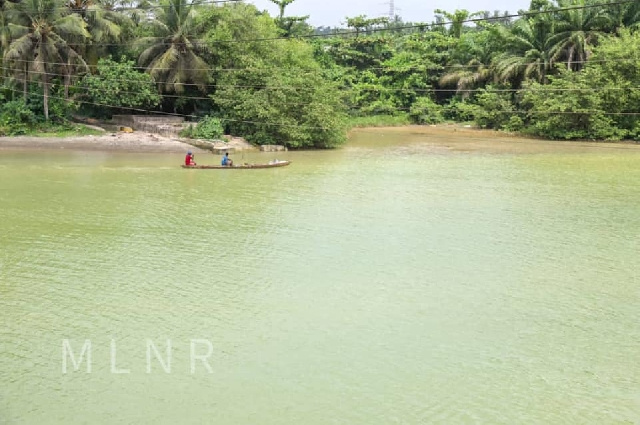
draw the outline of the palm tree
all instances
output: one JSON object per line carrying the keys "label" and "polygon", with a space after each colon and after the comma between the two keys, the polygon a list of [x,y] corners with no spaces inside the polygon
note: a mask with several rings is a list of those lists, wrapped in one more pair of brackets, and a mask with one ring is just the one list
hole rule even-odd
{"label": "palm tree", "polygon": [[8,46],[11,38],[10,34],[9,25],[10,20],[9,15],[10,11],[6,10],[3,3],[0,7],[0,54],[3,54],[5,50]]}
{"label": "palm tree", "polygon": [[50,84],[49,76],[59,69],[61,63],[72,63],[81,65],[86,67],[86,63],[68,40],[87,40],[91,37],[86,28],[85,22],[77,15],[71,13],[55,0],[26,0],[16,5],[16,18],[10,25],[12,41],[4,54],[4,60],[18,67],[24,72],[25,94],[29,71],[29,63],[35,73],[41,77],[44,96],[44,110],[45,120],[49,119],[48,105]]}
{"label": "palm tree", "polygon": [[459,50],[462,54],[461,57],[455,59],[453,63],[448,66],[451,70],[440,78],[439,85],[445,87],[456,85],[456,93],[461,94],[466,98],[469,94],[469,90],[488,82],[494,78],[495,72],[493,64],[493,59],[495,48],[495,43],[493,43],[491,37],[481,36],[484,34],[491,35],[494,33],[489,30],[483,33],[479,32],[475,33],[465,33],[458,42]]}
{"label": "palm tree", "polygon": [[632,28],[640,26],[640,2],[636,1],[630,3],[618,4],[609,6],[607,14],[609,19],[609,28],[607,28],[608,32],[615,33],[621,28],[626,27]]}
{"label": "palm tree", "polygon": [[162,84],[161,90],[180,93],[184,91],[184,84],[191,82],[197,85],[201,91],[205,91],[209,76],[208,65],[200,56],[204,51],[204,46],[193,39],[195,27],[196,3],[185,0],[164,0],[160,12],[156,18],[158,36],[144,38],[138,41],[139,45],[146,47],[140,56],[138,61],[140,66],[146,67],[146,71],[158,82]]}
{"label": "palm tree", "polygon": [[[591,47],[609,24],[609,18],[604,8],[589,7],[585,8],[562,10],[558,12],[558,16],[554,30],[554,34],[550,41],[553,45],[552,49],[553,61],[566,61],[568,70],[580,70],[591,54]],[[586,0],[558,0],[558,7],[563,8],[570,8],[574,6],[587,6]]]}
{"label": "palm tree", "polygon": [[122,32],[121,26],[129,22],[128,16],[116,11],[114,4],[103,0],[69,0],[68,6],[71,11],[81,16],[86,23],[93,43],[112,42],[119,42]]}
{"label": "palm tree", "polygon": [[450,25],[449,33],[456,38],[460,38],[462,34],[463,27],[465,22],[476,17],[482,16],[484,12],[476,12],[472,13],[464,9],[460,10],[456,10],[453,14],[440,9],[436,9],[434,12],[436,16],[438,22],[444,23],[446,19]]}
{"label": "palm tree", "polygon": [[[114,4],[99,0],[68,0],[67,6],[72,13],[79,15],[87,25],[87,29],[91,35],[91,44],[85,44],[80,43],[76,49],[90,66],[95,67],[100,57],[106,56],[105,47],[100,43],[117,43],[122,41],[122,26],[128,23],[129,19],[126,15],[116,12],[113,8]],[[65,98],[68,98],[68,90],[71,83],[71,76],[78,74],[78,68],[71,62],[65,66],[65,84],[64,86]]]}
{"label": "palm tree", "polygon": [[462,93],[464,98],[469,97],[469,90],[490,80],[493,76],[493,66],[484,63],[480,60],[473,58],[465,65],[457,64],[451,66],[452,70],[440,78],[439,85],[445,87],[455,85],[457,94]]}
{"label": "palm tree", "polygon": [[11,34],[10,30],[11,18],[11,14],[13,13],[12,6],[19,1],[15,0],[0,0],[0,56],[2,56],[9,45],[11,41]]}
{"label": "palm tree", "polygon": [[509,82],[519,85],[524,79],[534,79],[542,83],[546,82],[548,73],[552,70],[554,62],[552,52],[552,45],[550,38],[553,20],[549,15],[540,15],[534,18],[520,18],[510,29],[500,26],[491,28],[504,40],[506,51],[495,58],[495,70],[498,81]]}

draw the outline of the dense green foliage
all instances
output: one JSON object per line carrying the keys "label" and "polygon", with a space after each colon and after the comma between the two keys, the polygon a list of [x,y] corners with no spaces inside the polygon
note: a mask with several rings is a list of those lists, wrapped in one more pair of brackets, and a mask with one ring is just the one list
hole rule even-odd
{"label": "dense green foliage", "polygon": [[0,109],[0,135],[8,135],[10,136],[26,134],[29,130],[30,126],[36,122],[36,115],[27,107],[23,101],[18,100],[14,101],[5,102]]}
{"label": "dense green foliage", "polygon": [[122,108],[123,113],[127,113],[127,108],[151,108],[159,105],[161,98],[156,88],[152,77],[147,73],[140,73],[134,67],[134,62],[123,57],[119,63],[110,59],[102,59],[98,61],[96,74],[86,74],[80,83],[82,98],[86,102],[87,110],[99,116],[105,113],[104,105],[113,106],[107,112],[111,114],[117,113],[118,108]]}
{"label": "dense green foliage", "polygon": [[361,16],[347,18],[348,36],[327,27],[312,29],[303,17],[286,15],[288,6],[296,0],[270,0],[280,8],[275,18],[245,3],[214,4],[185,0],[155,0],[142,2],[133,10],[128,3],[99,0],[18,0],[0,3],[0,49],[4,64],[2,76],[7,109],[16,112],[0,124],[14,132],[51,118],[63,121],[80,104],[82,113],[99,117],[135,110],[181,114],[190,120],[211,116],[190,130],[192,136],[211,138],[225,132],[245,137],[256,144],[282,143],[294,148],[338,146],[343,142],[349,125],[436,124],[446,121],[473,122],[479,127],[521,132],[555,139],[640,139],[640,31],[640,1],[606,5],[593,0],[533,0],[528,10],[513,20],[505,12],[437,11],[433,23],[406,23],[399,20]]}
{"label": "dense green foliage", "polygon": [[196,125],[190,125],[181,132],[181,136],[189,138],[213,140],[222,138],[224,131],[221,121],[217,118],[208,116],[204,116]]}
{"label": "dense green foliage", "polygon": [[[16,136],[20,135],[41,136],[74,136],[100,134],[100,132],[85,126],[72,123],[58,119],[57,122],[45,121],[43,116],[34,111],[35,108],[39,113],[42,109],[42,97],[39,98],[41,102],[34,102],[28,105],[22,99],[10,101],[6,101],[0,95],[0,136]],[[68,108],[64,102],[54,102],[52,112],[65,116],[64,110]]]}
{"label": "dense green foliage", "polygon": [[312,45],[296,40],[277,40],[272,42],[232,43],[223,43],[219,41],[246,37],[247,32],[257,39],[278,38],[279,30],[273,19],[266,15],[256,14],[252,5],[237,4],[233,7],[211,8],[201,14],[202,21],[210,24],[203,38],[212,48],[212,58],[221,70],[213,73],[217,89],[210,95],[225,125],[231,134],[240,134],[252,143],[267,144],[285,144],[291,147],[334,147],[343,142],[345,138],[342,94],[336,84],[323,77],[321,68],[315,60]]}

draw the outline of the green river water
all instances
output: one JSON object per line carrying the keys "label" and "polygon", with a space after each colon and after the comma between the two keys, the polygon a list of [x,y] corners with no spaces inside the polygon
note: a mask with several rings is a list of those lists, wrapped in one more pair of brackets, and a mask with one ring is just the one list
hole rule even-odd
{"label": "green river water", "polygon": [[[502,140],[497,148],[455,147],[456,137],[435,141],[415,130],[357,132],[345,148],[333,151],[279,153],[277,158],[293,160],[292,166],[278,169],[238,171],[180,170],[181,155],[51,151],[0,151],[0,423],[5,424],[447,424],[470,423],[505,424],[640,424],[640,150],[635,147]],[[171,340],[170,374],[154,355],[147,361],[147,340],[151,340],[166,363],[166,340]],[[78,361],[85,340],[91,341],[91,373],[87,373],[87,352],[78,371],[74,371],[67,347]],[[235,154],[236,162],[273,159],[276,154]],[[205,361],[195,358],[191,372],[192,343],[196,355],[211,354]],[[200,163],[219,161],[200,154]],[[115,368],[112,372],[112,339],[115,344]]]}

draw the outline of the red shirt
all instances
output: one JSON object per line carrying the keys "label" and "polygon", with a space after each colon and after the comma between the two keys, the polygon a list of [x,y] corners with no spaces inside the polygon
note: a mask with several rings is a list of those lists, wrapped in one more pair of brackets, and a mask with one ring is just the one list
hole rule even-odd
{"label": "red shirt", "polygon": [[192,156],[189,154],[187,154],[185,158],[185,164],[186,166],[190,166],[194,164],[192,160]]}

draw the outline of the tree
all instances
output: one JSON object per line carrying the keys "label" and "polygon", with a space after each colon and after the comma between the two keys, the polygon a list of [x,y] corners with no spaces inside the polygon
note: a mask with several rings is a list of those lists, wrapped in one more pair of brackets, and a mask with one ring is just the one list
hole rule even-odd
{"label": "tree", "polygon": [[130,108],[148,108],[158,106],[161,100],[152,78],[149,74],[139,72],[134,69],[134,62],[123,57],[119,63],[110,59],[100,59],[97,65],[97,74],[84,76],[81,85],[85,91],[82,97],[88,101],[91,109],[101,111],[100,115],[104,115],[104,105],[125,109]]}
{"label": "tree", "polygon": [[521,107],[528,112],[527,131],[539,136],[556,139],[611,139],[615,140],[626,138],[640,139],[640,120],[636,112],[640,109],[640,92],[637,87],[640,80],[640,59],[629,54],[640,49],[640,34],[631,32],[627,29],[622,29],[619,33],[619,37],[604,37],[594,51],[593,61],[589,61],[581,71],[577,72],[565,69],[558,75],[550,78],[549,84],[543,86],[535,83],[526,86],[521,93]]}
{"label": "tree", "polygon": [[217,42],[240,37],[249,32],[256,39],[277,37],[278,29],[271,17],[257,14],[254,6],[242,4],[207,9],[200,18],[210,26],[204,38],[210,46],[211,60],[220,64],[221,69],[234,67],[234,72],[221,71],[214,74],[217,89],[210,96],[213,101],[215,112],[230,133],[241,135],[256,144],[282,144],[296,148],[308,147],[327,148],[341,144],[346,137],[343,93],[336,84],[325,78],[322,70],[314,58],[312,45],[302,40],[277,40],[269,43],[251,42],[233,44]]}
{"label": "tree", "polygon": [[313,30],[307,23],[306,20],[310,17],[307,15],[305,16],[290,16],[276,19],[276,23],[282,31],[285,37],[298,36],[303,36],[311,34]]}
{"label": "tree", "polygon": [[[558,0],[558,5],[562,10],[558,11],[554,34],[550,39],[553,62],[563,61],[567,62],[567,69],[574,70],[581,69],[591,53],[591,49],[608,24],[608,17],[604,8],[594,7],[587,7],[586,0]],[[580,6],[583,8],[570,8],[574,6]]]}
{"label": "tree", "polygon": [[552,27],[553,18],[548,15],[541,15],[530,18],[522,18],[515,23],[511,29],[498,26],[492,29],[504,41],[505,51],[495,57],[495,71],[499,81],[510,82],[516,85],[527,79],[534,79],[540,82],[545,82],[549,73],[553,68],[553,44],[550,38]]}
{"label": "tree", "polygon": [[55,71],[60,69],[62,63],[72,63],[86,68],[86,63],[68,40],[88,40],[90,35],[86,28],[86,24],[77,14],[72,14],[56,0],[26,0],[16,5],[17,17],[11,27],[12,41],[4,55],[5,60],[24,71],[25,89],[25,96],[30,63],[35,74],[40,76],[43,87],[45,120],[49,119],[49,103],[50,75],[56,75]]}
{"label": "tree", "polygon": [[2,56],[9,45],[11,41],[11,36],[9,24],[10,24],[10,10],[7,8],[6,3],[2,2],[0,5],[0,56]]}
{"label": "tree", "polygon": [[355,32],[357,39],[361,34],[361,33],[369,31],[373,29],[381,26],[389,22],[388,18],[384,17],[376,18],[367,18],[366,15],[361,15],[351,18],[347,18],[347,27],[352,28]]}
{"label": "tree", "polygon": [[439,22],[444,23],[446,19],[450,24],[449,34],[456,38],[461,38],[464,23],[467,21],[483,15],[483,12],[476,12],[472,13],[467,10],[463,9],[461,10],[457,9],[454,13],[450,13],[446,11],[437,8],[434,12],[438,21]]}
{"label": "tree", "polygon": [[82,53],[85,58],[92,66],[96,65],[99,58],[104,56],[106,49],[103,44],[123,42],[122,35],[122,27],[130,23],[130,19],[124,14],[120,13],[113,9],[114,5],[108,2],[97,0],[69,0],[68,6],[71,11],[79,15],[87,23],[87,28],[91,35],[91,43],[84,46]]}
{"label": "tree", "polygon": [[470,32],[463,34],[461,38],[457,40],[457,44],[452,55],[453,59],[452,63],[448,65],[449,71],[440,78],[439,83],[443,87],[455,86],[458,94],[461,93],[466,98],[469,94],[468,90],[478,87],[494,79],[495,71],[493,64],[493,58],[500,45],[499,40],[496,39],[496,34],[487,27],[479,31]]}
{"label": "tree", "polygon": [[463,97],[468,97],[470,89],[483,84],[490,80],[493,75],[493,69],[491,65],[477,59],[472,59],[465,64],[455,64],[451,66],[451,71],[441,77],[439,84],[444,87],[455,85],[457,94],[462,93]]}
{"label": "tree", "polygon": [[607,15],[609,19],[609,25],[606,32],[614,33],[618,32],[622,27],[633,28],[638,28],[640,25],[640,2],[635,1],[627,3],[615,4],[608,6]]}
{"label": "tree", "polygon": [[154,21],[156,25],[156,37],[146,37],[138,41],[138,45],[146,47],[139,57],[138,65],[146,67],[146,71],[160,84],[161,91],[182,93],[186,84],[193,83],[204,93],[209,79],[209,66],[200,56],[205,53],[204,45],[195,39],[195,29],[196,7],[198,3],[187,0],[162,0],[160,12]]}
{"label": "tree", "polygon": [[292,3],[297,0],[268,0],[271,2],[277,5],[279,9],[279,14],[278,18],[281,20],[284,18],[285,10],[288,5],[292,4]]}

